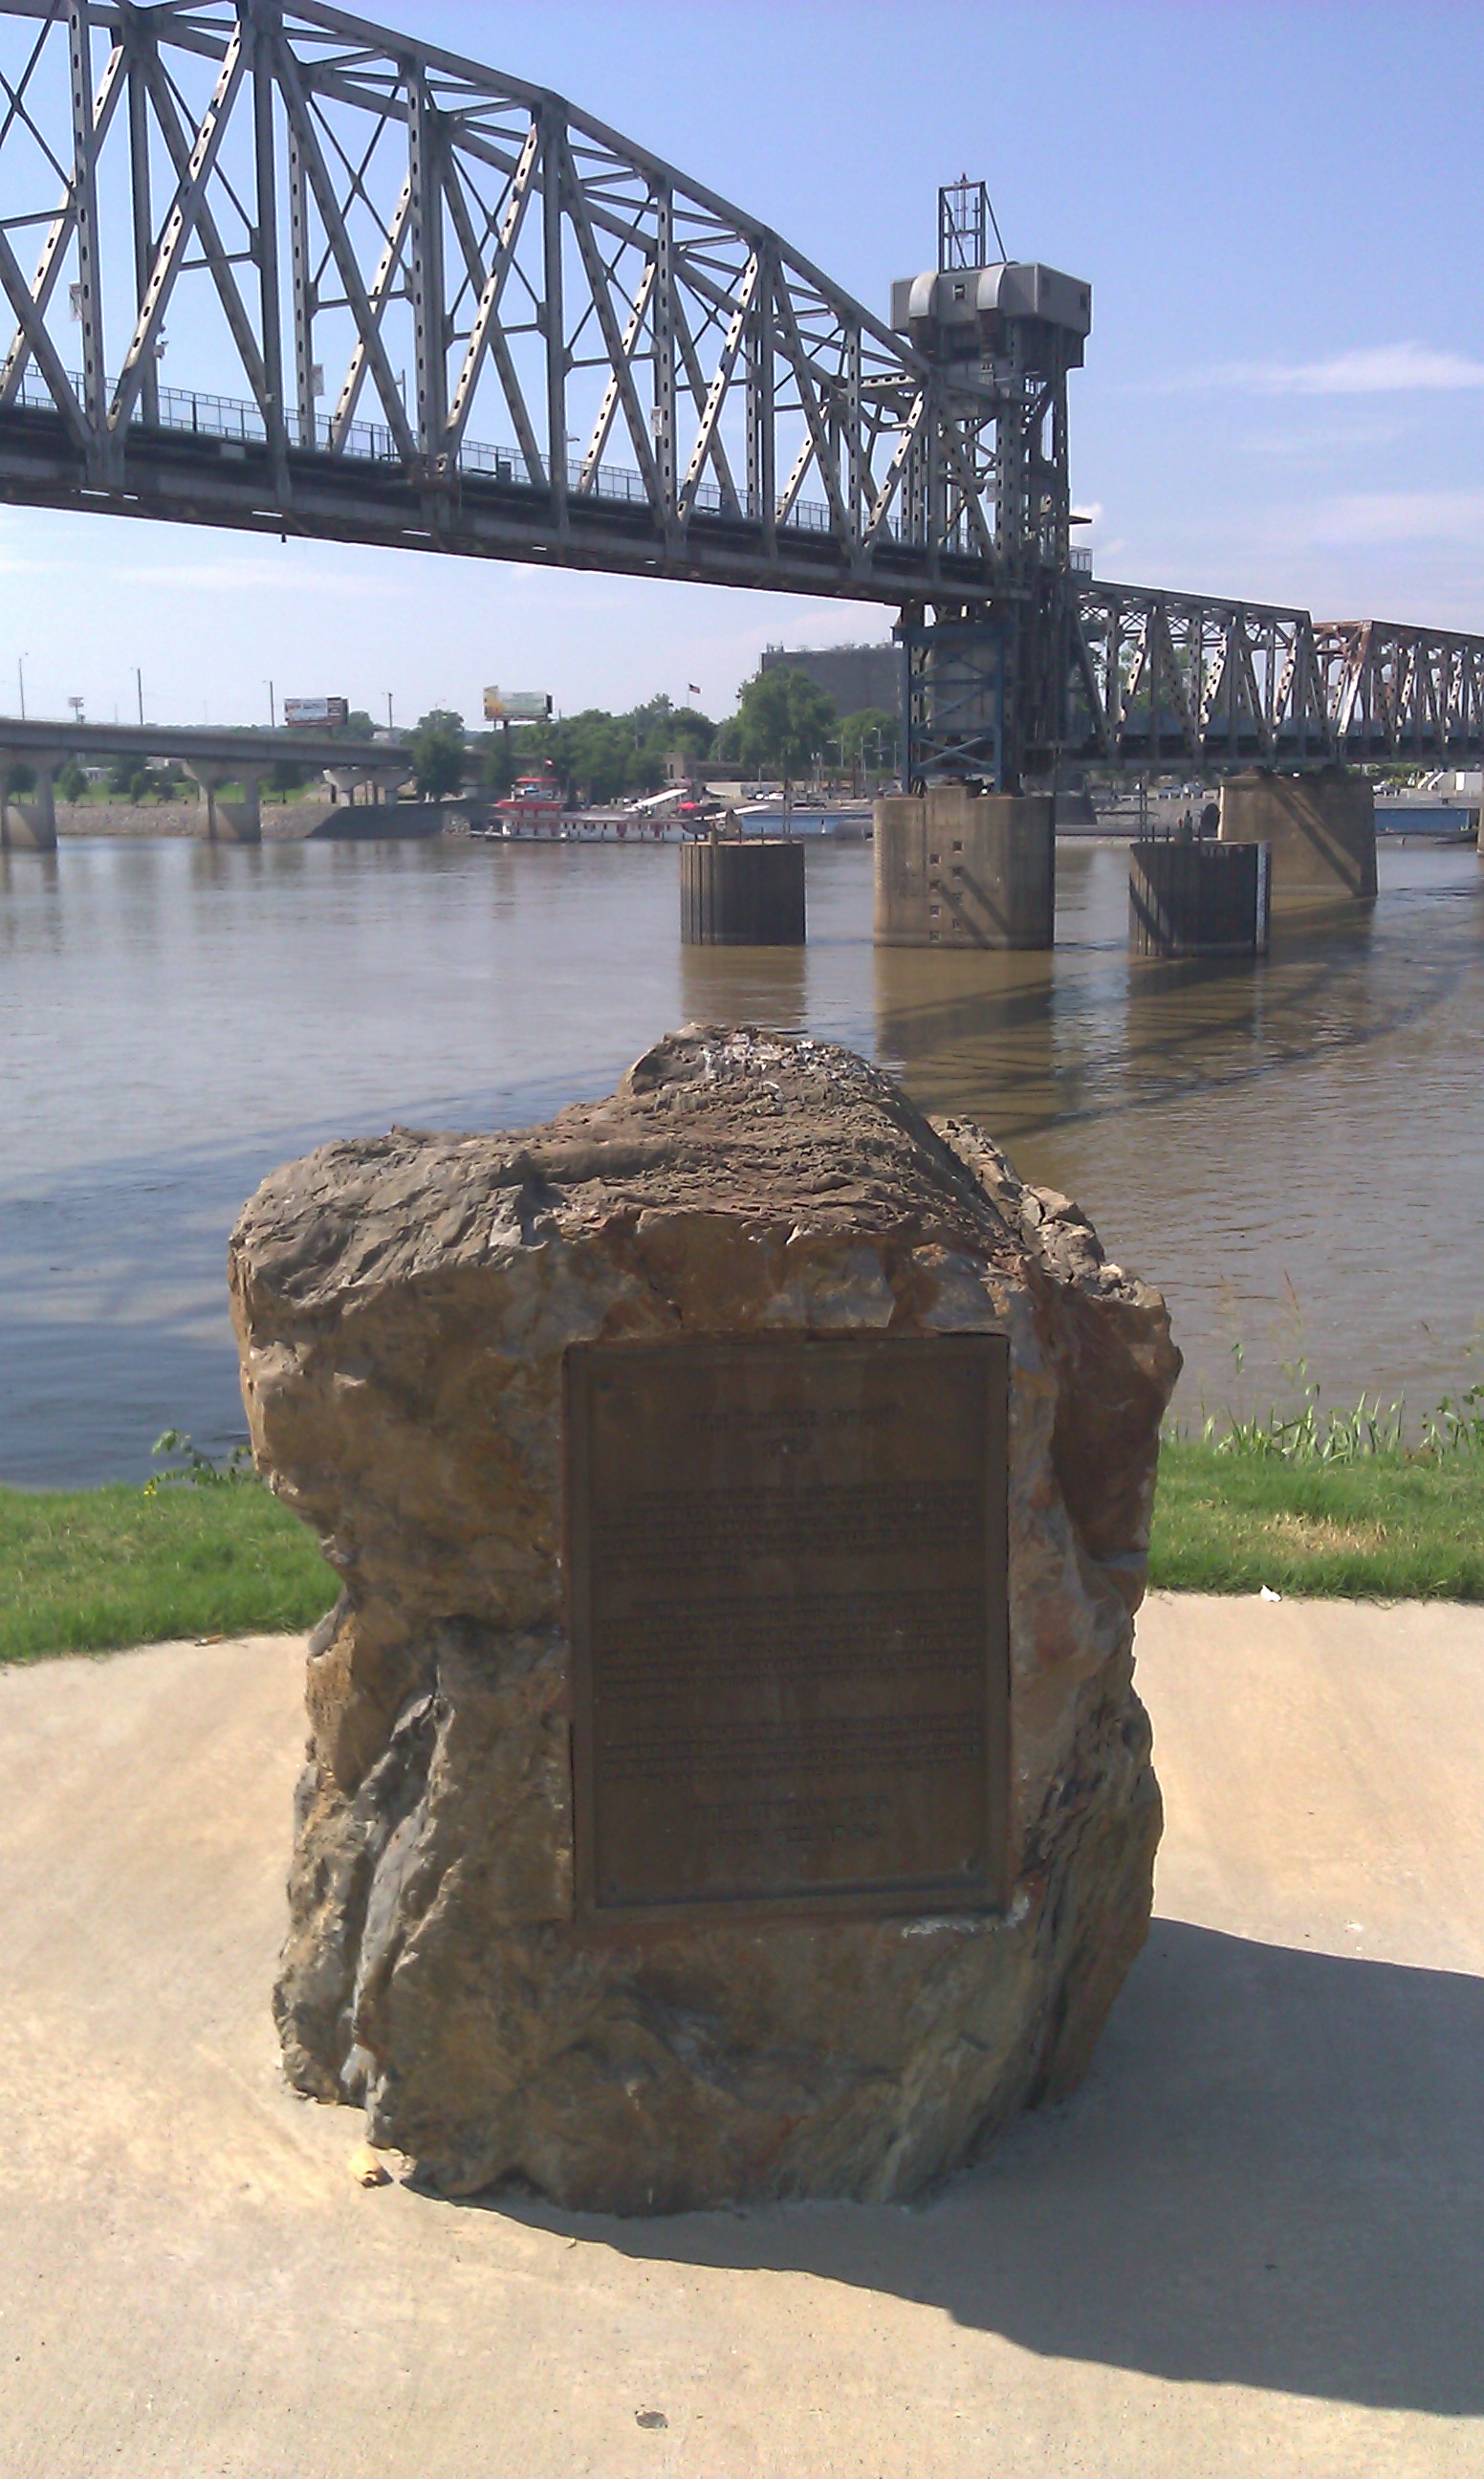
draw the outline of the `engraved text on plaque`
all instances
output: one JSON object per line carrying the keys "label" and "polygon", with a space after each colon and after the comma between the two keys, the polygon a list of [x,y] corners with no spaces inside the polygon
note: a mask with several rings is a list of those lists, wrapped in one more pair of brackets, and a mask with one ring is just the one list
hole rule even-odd
{"label": "engraved text on plaque", "polygon": [[589,1916],[628,1915],[674,1905],[843,1904],[885,1910],[992,1904],[1003,1891],[1008,1688],[1005,1590],[1007,1345],[1001,1335],[932,1339],[783,1340],[576,1347],[568,1355],[568,1489],[579,1906]]}

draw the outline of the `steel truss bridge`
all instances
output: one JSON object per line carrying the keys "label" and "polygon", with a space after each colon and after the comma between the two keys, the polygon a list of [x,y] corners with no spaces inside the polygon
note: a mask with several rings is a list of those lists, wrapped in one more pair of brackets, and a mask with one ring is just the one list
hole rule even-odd
{"label": "steel truss bridge", "polygon": [[1318,624],[1302,609],[1244,603],[1074,579],[1063,753],[1079,762],[1160,770],[1441,760],[1484,751],[1484,638],[1374,622]]}
{"label": "steel truss bridge", "polygon": [[[1118,767],[1294,765],[1484,754],[1484,640],[1095,582],[1071,548],[1065,382],[1090,322],[1089,293],[1047,269],[985,264],[984,222],[941,217],[939,273],[898,288],[907,309],[890,323],[855,300],[771,230],[555,95],[313,0],[0,0],[0,498],[24,503],[883,602],[896,607],[905,652],[910,772],[1006,781],[1063,758]],[[215,377],[213,390],[176,383],[181,364]]]}

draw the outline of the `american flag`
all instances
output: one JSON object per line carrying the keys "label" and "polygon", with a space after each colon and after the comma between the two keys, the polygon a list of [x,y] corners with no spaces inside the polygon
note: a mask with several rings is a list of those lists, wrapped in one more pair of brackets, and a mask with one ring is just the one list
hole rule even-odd
{"label": "american flag", "polygon": [[694,683],[687,683],[688,694],[694,697],[699,697],[701,690],[700,684]]}

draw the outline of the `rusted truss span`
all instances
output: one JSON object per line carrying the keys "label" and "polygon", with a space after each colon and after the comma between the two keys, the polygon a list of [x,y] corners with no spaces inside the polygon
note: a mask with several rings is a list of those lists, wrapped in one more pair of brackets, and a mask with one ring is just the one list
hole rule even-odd
{"label": "rusted truss span", "polygon": [[1305,610],[1245,603],[1096,582],[1073,581],[1066,754],[1077,760],[1156,768],[1461,758],[1484,755],[1484,638],[1377,622],[1315,623]]}
{"label": "rusted truss span", "polygon": [[[1042,546],[1000,540],[994,390],[981,375],[942,371],[764,226],[554,95],[313,0],[0,1],[0,288],[14,332],[0,336],[0,493],[11,499],[878,599],[1024,597],[1045,560]],[[214,396],[166,386],[168,362],[215,383]]]}

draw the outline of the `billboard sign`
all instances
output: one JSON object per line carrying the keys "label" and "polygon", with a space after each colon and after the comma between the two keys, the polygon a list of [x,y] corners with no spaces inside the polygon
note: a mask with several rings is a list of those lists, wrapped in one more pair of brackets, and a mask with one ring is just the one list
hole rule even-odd
{"label": "billboard sign", "polygon": [[288,728],[343,728],[348,721],[348,702],[344,698],[286,698],[283,702],[283,720]]}
{"label": "billboard sign", "polygon": [[483,698],[483,711],[485,719],[492,722],[537,721],[549,719],[552,710],[552,698],[546,693],[502,691],[498,687],[485,687]]}

